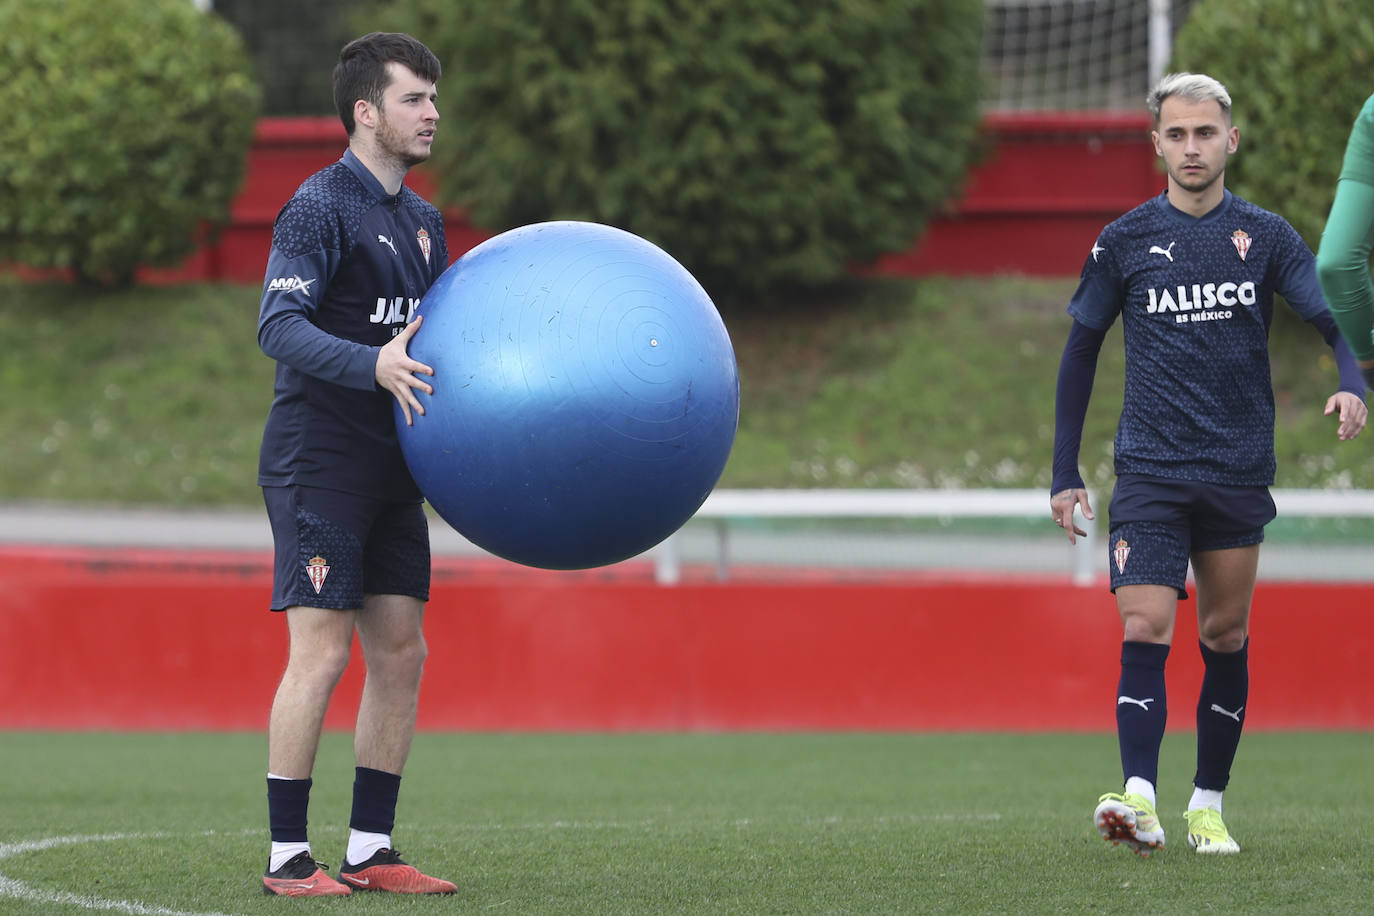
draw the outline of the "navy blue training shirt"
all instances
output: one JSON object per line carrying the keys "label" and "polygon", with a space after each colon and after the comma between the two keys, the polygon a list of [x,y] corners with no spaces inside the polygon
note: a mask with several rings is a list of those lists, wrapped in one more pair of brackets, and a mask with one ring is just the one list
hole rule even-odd
{"label": "navy blue training shirt", "polygon": [[[1096,352],[1106,331],[1120,315],[1127,357],[1123,407],[1115,440],[1115,473],[1129,473],[1238,486],[1271,486],[1276,468],[1273,439],[1275,416],[1268,349],[1274,294],[1280,294],[1335,347],[1344,390],[1364,394],[1354,357],[1339,338],[1319,286],[1311,250],[1285,220],[1226,191],[1222,203],[1199,219],[1174,209],[1163,192],[1105,227],[1089,254],[1068,311],[1084,329],[1072,336],[1061,369],[1053,492],[1082,484],[1076,468],[1078,446]],[[1086,387],[1076,366],[1087,364]]]}
{"label": "navy blue training shirt", "polygon": [[263,486],[307,485],[389,500],[417,500],[421,497],[399,450],[393,415],[394,395],[376,385],[374,371],[379,350],[405,327],[424,293],[449,264],[442,215],[406,186],[391,196],[350,150],[340,160],[306,179],[279,213],[275,223],[258,323],[258,340],[265,353],[278,361],[274,397],[262,440],[258,483]]}

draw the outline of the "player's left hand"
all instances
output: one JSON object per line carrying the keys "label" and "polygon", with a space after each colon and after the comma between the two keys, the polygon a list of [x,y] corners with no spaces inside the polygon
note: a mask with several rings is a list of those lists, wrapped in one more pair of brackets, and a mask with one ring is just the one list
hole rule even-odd
{"label": "player's left hand", "polygon": [[1368,415],[1368,410],[1362,398],[1348,392],[1340,391],[1330,397],[1326,403],[1324,414],[1329,416],[1337,412],[1339,419],[1338,438],[1342,440],[1350,440],[1355,438],[1365,426]]}
{"label": "player's left hand", "polygon": [[392,393],[400,406],[407,426],[413,425],[412,412],[424,416],[425,409],[412,392],[419,390],[432,395],[434,387],[416,376],[434,376],[433,368],[410,358],[407,352],[407,345],[421,324],[423,316],[418,316],[392,340],[380,348],[374,372],[378,385]]}

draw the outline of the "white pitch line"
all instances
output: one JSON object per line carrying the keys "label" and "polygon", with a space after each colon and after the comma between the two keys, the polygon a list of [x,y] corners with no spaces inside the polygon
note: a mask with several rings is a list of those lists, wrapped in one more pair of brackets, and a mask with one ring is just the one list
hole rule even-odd
{"label": "white pitch line", "polygon": [[[76,906],[87,909],[123,913],[132,916],[233,916],[219,912],[187,911],[148,905],[132,901],[113,900],[61,891],[50,891],[36,888],[0,873],[0,897],[8,897],[41,904]],[[26,853],[67,846],[99,842],[113,842],[164,838],[172,835],[165,833],[106,834],[63,836],[0,844],[0,860]]]}

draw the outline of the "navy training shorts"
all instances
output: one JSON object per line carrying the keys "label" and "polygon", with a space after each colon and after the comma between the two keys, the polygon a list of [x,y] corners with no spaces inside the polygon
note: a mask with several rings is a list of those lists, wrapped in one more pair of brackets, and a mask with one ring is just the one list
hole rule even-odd
{"label": "navy training shorts", "polygon": [[1187,597],[1185,586],[1189,559],[1193,552],[1235,548],[1262,543],[1265,525],[1275,517],[1276,508],[1267,486],[1236,486],[1127,474],[1118,477],[1109,507],[1110,529],[1108,548],[1112,592],[1124,585],[1149,584],[1176,587],[1180,600]]}
{"label": "navy training shorts", "polygon": [[428,601],[430,583],[430,546],[427,520],[421,503],[384,501],[339,491],[301,486],[262,487],[275,545],[274,583],[270,608],[276,612],[296,605],[345,610],[362,609],[364,594],[405,595]]}

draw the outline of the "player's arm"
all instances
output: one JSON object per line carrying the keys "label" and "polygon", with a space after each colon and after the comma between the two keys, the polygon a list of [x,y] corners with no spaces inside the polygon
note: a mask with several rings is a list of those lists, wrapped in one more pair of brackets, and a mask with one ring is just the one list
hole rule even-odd
{"label": "player's arm", "polygon": [[1338,417],[1338,438],[1342,440],[1352,439],[1360,433],[1367,423],[1368,409],[1364,401],[1365,382],[1360,366],[1330,312],[1324,309],[1307,319],[1333,350],[1340,378],[1338,391],[1328,398],[1324,408],[1324,415]]}
{"label": "player's arm", "polygon": [[1051,495],[1051,515],[1056,524],[1067,531],[1070,542],[1087,533],[1074,523],[1074,507],[1081,505],[1084,517],[1090,519],[1094,517],[1078,466],[1082,432],[1094,383],[1097,361],[1107,330],[1091,328],[1075,318],[1062,354],[1056,386],[1055,417],[1055,438]]}
{"label": "player's arm", "polygon": [[1369,386],[1374,388],[1374,281],[1369,268],[1370,251],[1374,246],[1374,96],[1370,96],[1356,120],[1347,143],[1342,171],[1317,255],[1318,278],[1333,317],[1360,363]]}
{"label": "player's arm", "polygon": [[1356,358],[1338,328],[1328,308],[1316,276],[1315,259],[1295,231],[1290,228],[1292,254],[1280,262],[1278,280],[1274,287],[1309,325],[1313,326],[1333,350],[1340,378],[1339,389],[1326,402],[1324,414],[1339,416],[1338,437],[1343,440],[1353,439],[1364,427],[1369,413],[1364,400],[1365,382]]}
{"label": "player's arm", "polygon": [[1363,400],[1366,385],[1358,361],[1332,315],[1329,311],[1323,311],[1308,319],[1307,323],[1314,327],[1328,345],[1332,348],[1340,379],[1339,390],[1353,394]]}
{"label": "player's arm", "polygon": [[338,220],[317,195],[296,195],[284,205],[275,220],[259,312],[257,335],[260,347],[267,356],[308,375],[351,388],[366,390],[374,388],[373,368],[376,363],[378,349],[331,335],[316,324],[313,318],[327,295],[343,249]]}
{"label": "player's arm", "polygon": [[1335,414],[1338,418],[1338,438],[1342,440],[1352,439],[1360,433],[1366,424],[1368,416],[1368,409],[1364,399],[1365,380],[1355,357],[1330,312],[1324,311],[1308,321],[1314,326],[1333,349],[1341,380],[1339,390],[1329,398],[1324,407],[1324,414],[1328,416]]}
{"label": "player's arm", "polygon": [[1334,321],[1359,362],[1369,387],[1374,387],[1374,278],[1370,274],[1369,259],[1374,243],[1374,186],[1343,178],[1338,184],[1336,195],[1323,234],[1317,260],[1318,278]]}
{"label": "player's arm", "polygon": [[1079,284],[1068,306],[1073,322],[1061,359],[1056,387],[1055,438],[1051,493],[1051,519],[1066,532],[1071,543],[1087,533],[1074,523],[1074,510],[1079,506],[1085,519],[1094,519],[1086,488],[1078,468],[1082,431],[1095,377],[1098,356],[1107,332],[1120,312],[1124,296],[1124,288],[1113,250],[1112,232],[1110,226],[1095,242],[1083,268]]}
{"label": "player's arm", "polygon": [[325,249],[289,258],[274,244],[269,258],[258,324],[258,343],[266,355],[309,375],[352,388],[367,390],[375,387],[374,368],[377,363],[379,348],[345,340],[325,332],[311,321],[317,304],[325,294],[334,265]]}

